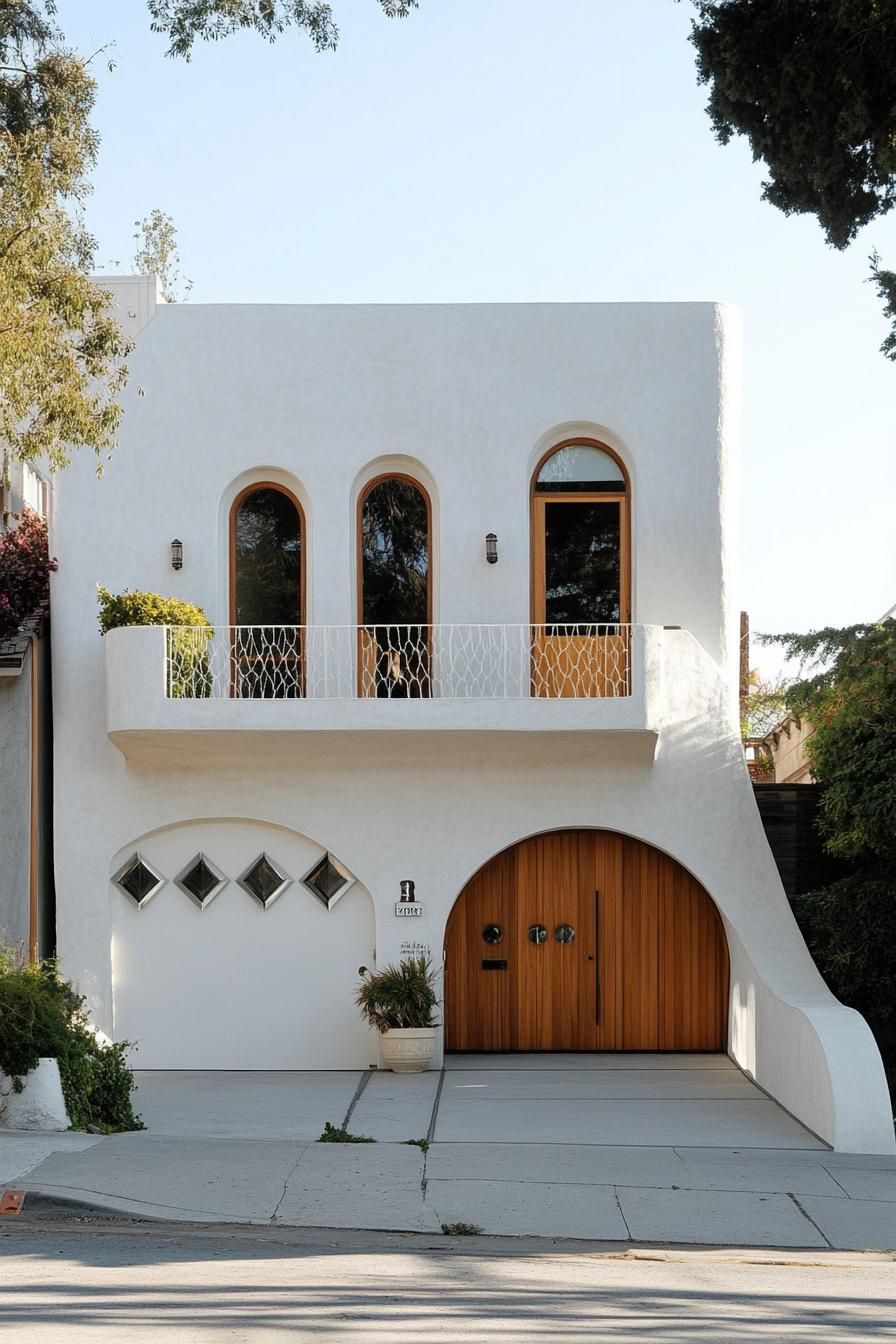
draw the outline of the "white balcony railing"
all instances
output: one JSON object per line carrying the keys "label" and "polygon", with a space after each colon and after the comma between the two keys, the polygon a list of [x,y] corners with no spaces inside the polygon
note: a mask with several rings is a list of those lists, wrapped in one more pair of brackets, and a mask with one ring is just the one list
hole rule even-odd
{"label": "white balcony railing", "polygon": [[171,699],[332,700],[363,699],[586,699],[630,696],[633,626],[622,624],[531,625],[457,624],[453,625],[166,627],[166,696]]}

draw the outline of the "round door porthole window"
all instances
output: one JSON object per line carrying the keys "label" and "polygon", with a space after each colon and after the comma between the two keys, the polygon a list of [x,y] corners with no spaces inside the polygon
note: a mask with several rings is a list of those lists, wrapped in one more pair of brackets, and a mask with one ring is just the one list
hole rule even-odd
{"label": "round door porthole window", "polygon": [[528,940],[534,944],[539,945],[544,943],[548,938],[548,930],[542,925],[538,924],[534,924],[528,927],[527,934]]}
{"label": "round door porthole window", "polygon": [[559,943],[564,944],[570,943],[574,940],[575,932],[573,926],[566,924],[561,924],[556,927],[554,933],[555,940]]}
{"label": "round door porthole window", "polygon": [[482,937],[484,942],[489,945],[498,945],[503,939],[503,930],[500,925],[494,924],[489,924],[482,929]]}

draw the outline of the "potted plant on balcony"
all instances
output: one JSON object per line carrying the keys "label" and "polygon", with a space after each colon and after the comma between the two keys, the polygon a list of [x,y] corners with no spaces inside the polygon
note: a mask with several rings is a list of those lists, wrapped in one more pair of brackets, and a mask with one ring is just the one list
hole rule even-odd
{"label": "potted plant on balcony", "polygon": [[437,998],[431,964],[423,956],[387,966],[380,972],[365,972],[356,1000],[364,1019],[381,1034],[383,1062],[395,1072],[412,1073],[423,1071],[430,1065],[433,1053],[436,1024],[433,1019]]}

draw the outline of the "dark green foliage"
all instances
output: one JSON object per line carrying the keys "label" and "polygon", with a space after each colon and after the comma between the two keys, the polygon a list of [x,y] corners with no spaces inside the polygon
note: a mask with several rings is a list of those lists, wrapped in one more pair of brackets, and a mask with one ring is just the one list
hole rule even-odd
{"label": "dark green foliage", "polygon": [[423,957],[399,962],[398,966],[390,965],[379,972],[366,974],[355,999],[366,1021],[380,1032],[396,1028],[427,1028],[434,1025],[433,1016],[437,1003],[431,964]]}
{"label": "dark green foliage", "polygon": [[787,690],[788,708],[814,724],[816,732],[806,745],[815,777],[824,787],[820,828],[831,854],[856,862],[896,863],[896,621],[888,620],[879,625],[859,625],[843,629],[825,629],[804,635],[786,634],[765,638],[765,642],[783,646],[789,657],[802,659],[804,675]]}
{"label": "dark green foliage", "polygon": [[325,1122],[324,1130],[317,1141],[323,1143],[345,1143],[350,1144],[373,1143],[377,1141],[370,1137],[351,1134],[345,1127],[336,1127],[329,1122]]}
{"label": "dark green foliage", "polygon": [[876,251],[870,256],[871,270],[871,282],[876,286],[878,294],[884,305],[884,315],[891,320],[892,329],[881,345],[880,349],[887,359],[896,361],[896,272],[885,269],[881,266],[880,258]]}
{"label": "dark green foliage", "polygon": [[69,1036],[69,1021],[76,1002],[68,999],[51,962],[30,967],[13,949],[2,947],[0,951],[0,1070],[13,1078],[16,1090],[21,1091],[21,1078],[36,1067],[41,1057],[60,1057],[67,1047]]}
{"label": "dark green foliage", "polygon": [[446,1223],[441,1225],[441,1230],[443,1234],[450,1236],[459,1236],[478,1235],[482,1233],[482,1227],[474,1224],[462,1222]]}
{"label": "dark green foliage", "polygon": [[0,945],[0,1070],[12,1077],[15,1090],[21,1091],[23,1078],[45,1057],[58,1059],[63,1094],[73,1129],[83,1129],[90,1125],[107,1132],[144,1128],[132,1107],[133,1076],[125,1058],[130,1043],[103,1044],[92,1031],[83,1012],[83,999],[61,975],[54,959],[30,966],[17,950]]}
{"label": "dark green foliage", "polygon": [[[195,40],[219,40],[241,30],[253,31],[272,42],[290,27],[303,31],[310,37],[317,51],[335,49],[339,36],[331,5],[323,0],[148,0],[152,30],[166,35],[171,40],[168,54],[189,59]],[[378,0],[381,9],[390,18],[406,17],[417,5],[418,0]]]}
{"label": "dark green foliage", "polygon": [[896,876],[889,873],[873,875],[866,870],[851,875],[818,892],[791,899],[794,909],[822,973],[843,1000],[876,1021],[892,1017],[896,1000],[896,958],[892,951],[896,937]]}
{"label": "dark green foliage", "polygon": [[144,1129],[142,1122],[133,1110],[132,1093],[134,1086],[133,1074],[126,1060],[127,1051],[132,1048],[130,1042],[102,1044],[82,1021],[71,1023],[68,1047],[58,1056],[63,1094],[73,1129],[83,1129],[92,1126],[106,1132],[130,1131]]}
{"label": "dark green foliage", "polygon": [[404,1142],[404,1146],[416,1146],[426,1153],[430,1146],[430,1141],[426,1137],[421,1139],[412,1139]]}
{"label": "dark green foliage", "polygon": [[896,1103],[896,877],[892,869],[866,863],[857,872],[820,891],[791,899],[794,913],[820,971],[837,997],[866,1017],[880,1048],[893,1099]]}
{"label": "dark green foliage", "polygon": [[803,676],[788,690],[788,706],[816,726],[807,746],[815,778],[824,786],[819,824],[827,850],[854,865],[854,872],[823,890],[793,899],[794,910],[816,962],[836,995],[867,1017],[880,1045],[892,1086],[896,1091],[896,621],[890,619],[879,624],[766,637],[803,661]]}
{"label": "dark green foliage", "polygon": [[833,247],[844,248],[863,225],[891,209],[896,199],[896,4],[891,0],[721,0],[697,4],[698,16],[691,29],[700,78],[711,85],[708,109],[719,141],[725,145],[735,133],[748,136],[755,160],[762,160],[771,172],[762,195],[785,213],[811,213],[817,217]]}
{"label": "dark green foliage", "polygon": [[[896,0],[697,0],[698,17],[691,28],[700,79],[711,87],[708,109],[718,140],[725,145],[736,133],[748,137],[755,161],[761,160],[770,171],[762,196],[786,214],[814,214],[832,247],[845,248],[863,226],[889,212],[896,201]],[[895,323],[884,350],[889,358],[896,358],[896,315],[892,310],[893,287],[881,294],[889,300],[885,312]],[[879,284],[892,274],[875,269],[871,277]]]}

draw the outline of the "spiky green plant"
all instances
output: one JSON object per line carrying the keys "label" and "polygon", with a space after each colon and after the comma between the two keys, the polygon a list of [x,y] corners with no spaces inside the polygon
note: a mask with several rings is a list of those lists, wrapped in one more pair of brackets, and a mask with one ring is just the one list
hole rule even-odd
{"label": "spiky green plant", "polygon": [[423,956],[387,966],[380,972],[368,972],[364,977],[355,1000],[366,1021],[380,1032],[398,1028],[426,1028],[434,1026],[433,1014],[438,1002],[431,963]]}

